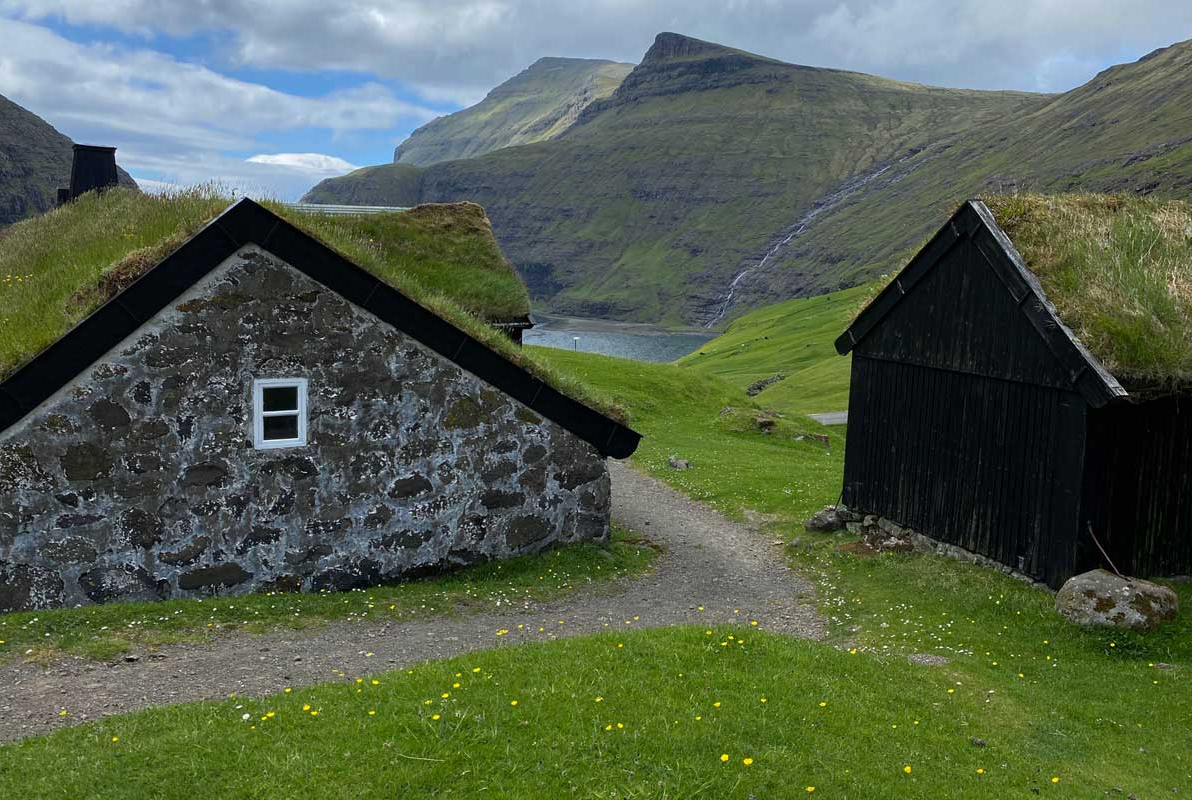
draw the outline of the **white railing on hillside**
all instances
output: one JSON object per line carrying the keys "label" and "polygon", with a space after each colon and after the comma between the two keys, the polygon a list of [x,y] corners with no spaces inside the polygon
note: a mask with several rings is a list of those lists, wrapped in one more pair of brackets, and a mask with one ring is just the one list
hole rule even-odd
{"label": "white railing on hillside", "polygon": [[349,205],[305,203],[285,203],[285,207],[301,212],[337,215],[366,215],[407,211],[408,207]]}

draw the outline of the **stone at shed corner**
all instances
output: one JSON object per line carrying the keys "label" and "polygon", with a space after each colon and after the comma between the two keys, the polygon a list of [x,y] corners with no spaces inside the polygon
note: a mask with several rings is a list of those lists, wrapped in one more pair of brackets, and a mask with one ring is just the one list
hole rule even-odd
{"label": "stone at shed corner", "polygon": [[1149,629],[1175,617],[1178,611],[1178,597],[1171,589],[1143,580],[1117,576],[1099,569],[1072,577],[1065,583],[1056,595],[1056,611],[1069,620],[1080,625],[1102,625],[1139,630]]}
{"label": "stone at shed corner", "polygon": [[833,532],[845,529],[848,523],[862,521],[862,515],[852,511],[843,505],[828,505],[818,512],[805,522],[806,531],[823,532]]}
{"label": "stone at shed corner", "polygon": [[668,465],[672,468],[678,470],[686,470],[690,468],[690,464],[687,460],[679,458],[675,456],[670,456],[668,459]]}

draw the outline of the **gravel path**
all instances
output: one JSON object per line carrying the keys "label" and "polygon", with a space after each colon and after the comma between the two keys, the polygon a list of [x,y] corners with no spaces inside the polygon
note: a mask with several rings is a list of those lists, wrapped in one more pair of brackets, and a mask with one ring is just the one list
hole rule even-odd
{"label": "gravel path", "polygon": [[[0,741],[18,739],[87,720],[159,705],[225,697],[230,694],[265,695],[286,687],[337,680],[487,648],[595,632],[637,617],[634,627],[652,627],[682,623],[741,623],[756,619],[764,629],[805,637],[820,637],[824,628],[811,602],[812,588],[785,567],[781,552],[771,539],[736,523],[619,462],[610,462],[613,487],[613,516],[621,525],[666,548],[652,573],[534,607],[421,622],[354,623],[336,622],[307,631],[282,631],[264,635],[230,634],[205,644],[170,647],[132,662],[102,663],[71,657],[44,667],[27,662],[0,666]],[[496,638],[497,629],[509,629],[509,635]],[[57,716],[66,707],[71,716]]]}

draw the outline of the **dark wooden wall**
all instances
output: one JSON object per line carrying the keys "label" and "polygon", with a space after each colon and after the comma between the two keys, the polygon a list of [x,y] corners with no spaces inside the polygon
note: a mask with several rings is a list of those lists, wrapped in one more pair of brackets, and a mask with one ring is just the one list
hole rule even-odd
{"label": "dark wooden wall", "polygon": [[890,518],[933,537],[985,555],[1058,587],[1074,571],[1080,507],[1087,403],[1071,389],[1071,381],[980,250],[968,237],[962,237],[933,268],[853,350],[844,494],[846,505]]}
{"label": "dark wooden wall", "polygon": [[[1122,403],[1089,412],[1088,426],[1088,449],[1082,522],[1089,524],[1116,567],[1124,573],[1142,577],[1192,574],[1192,398],[1169,397],[1141,403]],[[1088,541],[1082,556],[1089,566],[1108,566]]]}
{"label": "dark wooden wall", "polygon": [[884,516],[932,537],[987,556],[1056,587],[1073,573],[1080,498],[1085,402],[1075,393],[854,355],[843,501],[850,507]]}

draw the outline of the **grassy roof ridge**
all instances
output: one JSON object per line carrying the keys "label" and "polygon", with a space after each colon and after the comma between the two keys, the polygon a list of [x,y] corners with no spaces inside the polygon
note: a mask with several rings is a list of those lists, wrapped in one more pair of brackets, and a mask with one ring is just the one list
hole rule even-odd
{"label": "grassy roof ridge", "polygon": [[[116,188],[102,194],[88,193],[69,205],[8,227],[0,238],[0,381],[10,375],[137,279],[227,209],[232,201],[213,187],[197,187],[157,196]],[[530,311],[528,293],[498,245],[484,210],[474,203],[427,204],[401,213],[360,216],[338,216],[298,212],[279,203],[265,202],[265,207],[464,331],[556,389],[621,422],[626,415],[614,402],[533,360],[487,322],[527,315]]]}
{"label": "grassy roof ridge", "polygon": [[1192,385],[1192,203],[1130,195],[1083,193],[1053,194],[1017,193],[981,196],[1040,283],[1062,320],[1109,371],[1129,388],[1146,389]]}

